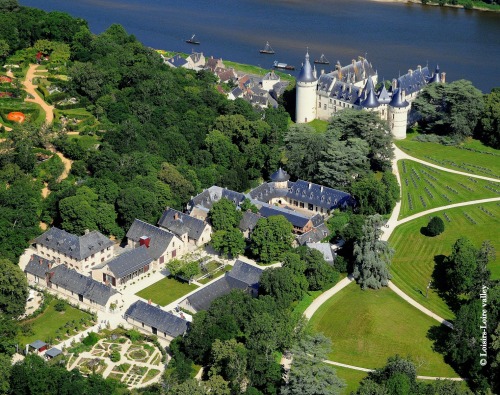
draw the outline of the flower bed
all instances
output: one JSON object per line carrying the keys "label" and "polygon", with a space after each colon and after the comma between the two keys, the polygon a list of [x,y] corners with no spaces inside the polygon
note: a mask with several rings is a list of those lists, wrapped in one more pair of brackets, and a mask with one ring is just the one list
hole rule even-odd
{"label": "flower bed", "polygon": [[10,112],[7,116],[7,120],[14,122],[21,123],[23,123],[26,117],[24,113],[20,112]]}

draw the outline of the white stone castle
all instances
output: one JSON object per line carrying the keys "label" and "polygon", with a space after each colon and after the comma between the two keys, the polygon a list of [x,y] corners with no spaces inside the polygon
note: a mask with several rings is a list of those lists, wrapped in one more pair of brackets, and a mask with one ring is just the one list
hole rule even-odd
{"label": "white stone castle", "polygon": [[375,88],[378,78],[377,73],[366,59],[360,57],[358,61],[354,60],[348,66],[341,66],[338,61],[334,71],[327,73],[322,71],[318,79],[315,67],[311,66],[308,53],[306,53],[305,60],[297,78],[296,97],[296,123],[306,123],[315,119],[328,120],[338,112],[348,108],[370,111],[378,113],[381,119],[387,121],[394,139],[405,139],[407,126],[415,121],[410,111],[412,102],[420,91],[429,83],[445,83],[445,73],[440,73],[438,66],[434,73],[430,73],[428,67],[418,66],[416,70],[409,70],[407,74],[392,80],[392,86],[387,90],[384,85],[376,93]]}

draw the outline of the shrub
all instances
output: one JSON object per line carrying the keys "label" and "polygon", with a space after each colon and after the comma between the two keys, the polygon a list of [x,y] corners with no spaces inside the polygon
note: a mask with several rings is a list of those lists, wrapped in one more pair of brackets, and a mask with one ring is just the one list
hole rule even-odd
{"label": "shrub", "polygon": [[427,235],[434,237],[440,234],[445,230],[445,226],[443,221],[440,217],[436,216],[431,218],[426,228]]}
{"label": "shrub", "polygon": [[58,300],[54,306],[55,310],[59,312],[62,312],[66,310],[67,304],[66,302],[62,300]]}
{"label": "shrub", "polygon": [[110,355],[110,360],[113,362],[118,362],[121,358],[120,352],[117,350],[113,350]]}
{"label": "shrub", "polygon": [[132,330],[134,329],[127,331],[126,336],[133,342],[137,341],[143,338],[142,334],[136,330]]}
{"label": "shrub", "polygon": [[96,344],[99,340],[99,339],[98,335],[94,332],[90,332],[83,340],[82,343],[87,346],[92,346]]}

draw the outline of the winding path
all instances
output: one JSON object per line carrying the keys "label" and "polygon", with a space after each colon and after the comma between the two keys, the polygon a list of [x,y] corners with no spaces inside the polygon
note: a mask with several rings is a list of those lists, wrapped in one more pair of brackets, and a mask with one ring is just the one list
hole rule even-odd
{"label": "winding path", "polygon": [[39,95],[32,81],[35,77],[36,79],[35,72],[39,66],[35,64],[31,64],[26,74],[25,80],[22,82],[26,90],[29,94],[33,96],[33,99],[28,98],[24,101],[36,103],[41,106],[45,113],[46,114],[45,119],[46,124],[50,125],[52,122],[54,117],[53,114],[54,106],[51,106],[44,101]]}
{"label": "winding path", "polygon": [[[381,240],[387,241],[394,230],[399,225],[430,214],[436,212],[452,208],[497,201],[500,201],[500,197],[462,202],[439,207],[427,210],[402,219],[398,220],[401,208],[401,200],[397,202],[393,211],[382,232]],[[400,185],[402,185],[397,163],[399,160],[406,159],[414,161],[443,171],[494,182],[500,182],[500,179],[482,176],[458,171],[433,164],[411,156],[394,146],[394,150],[395,156],[392,163],[392,169],[397,178]],[[307,319],[311,318],[321,305],[334,295],[353,282],[353,278],[348,276],[333,287],[317,297],[305,311],[304,315]],[[406,294],[391,281],[389,281],[389,288],[406,301],[425,314],[453,330],[453,324],[426,308]],[[355,370],[366,372],[370,372],[374,370],[327,360],[323,362],[333,365]],[[463,378],[455,378],[424,376],[418,376],[419,379],[428,380],[438,380],[443,379],[457,381],[463,381]]]}

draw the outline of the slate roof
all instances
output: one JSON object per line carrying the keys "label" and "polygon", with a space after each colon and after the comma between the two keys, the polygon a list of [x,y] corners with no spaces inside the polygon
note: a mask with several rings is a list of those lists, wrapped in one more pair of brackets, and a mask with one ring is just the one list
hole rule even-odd
{"label": "slate roof", "polygon": [[189,62],[181,56],[180,55],[176,55],[172,57],[167,59],[166,61],[171,65],[174,67],[180,67],[184,66]]}
{"label": "slate roof", "polygon": [[304,62],[297,78],[297,82],[314,82],[317,80],[314,75],[313,72],[310,61],[309,60],[309,53],[307,52],[305,56]]}
{"label": "slate roof", "polygon": [[114,274],[115,278],[122,278],[150,264],[153,260],[148,252],[148,248],[144,245],[123,253],[116,257],[107,263],[108,269]]}
{"label": "slate roof", "polygon": [[29,345],[29,346],[37,350],[47,345],[46,343],[40,340],[37,340],[30,344]]}
{"label": "slate roof", "polygon": [[319,93],[325,96],[330,98],[340,100],[349,103],[353,105],[358,105],[363,96],[362,95],[363,88],[353,85],[353,84],[341,81],[335,81],[330,74],[324,74],[319,78],[318,89]]}
{"label": "slate roof", "polygon": [[409,106],[408,102],[402,98],[402,93],[401,88],[398,88],[394,91],[392,99],[389,105],[396,108],[401,108]]}
{"label": "slate roof", "polygon": [[35,254],[31,256],[31,257],[24,271],[37,277],[41,278],[45,278],[47,272],[51,266],[51,264],[54,262]]}
{"label": "slate roof", "polygon": [[214,203],[218,201],[223,197],[228,199],[234,202],[238,206],[246,199],[244,194],[233,191],[217,186],[212,186],[191,199],[190,204],[191,207],[200,206],[205,208],[210,209]]}
{"label": "slate roof", "polygon": [[248,230],[252,232],[257,223],[260,218],[263,218],[258,214],[254,213],[251,211],[247,211],[243,213],[243,216],[239,224],[239,229],[244,232],[244,231]]}
{"label": "slate roof", "polygon": [[440,72],[439,65],[437,65],[435,71],[432,76],[432,77],[429,78],[428,83],[439,83],[441,79],[440,78]]}
{"label": "slate roof", "polygon": [[75,235],[54,227],[53,227],[35,239],[35,243],[39,244],[57,251],[79,261],[107,248],[113,246],[113,242],[98,231],[92,231],[84,235],[80,236]]}
{"label": "slate roof", "polygon": [[315,243],[319,242],[332,233],[324,223],[316,227],[305,233],[296,237],[297,241],[300,245],[304,245],[307,243]]}
{"label": "slate roof", "polygon": [[49,270],[50,274],[50,282],[76,294],[81,295],[85,298],[97,303],[102,306],[105,306],[111,296],[112,296],[118,292],[111,287],[79,273],[72,269],[70,269],[63,265],[59,265]]}
{"label": "slate roof", "polygon": [[425,87],[428,81],[431,77],[428,67],[424,67],[419,69],[413,70],[402,76],[398,77],[398,87],[405,92],[406,96],[419,91]]}
{"label": "slate roof", "polygon": [[287,87],[288,84],[284,83],[280,81],[273,85],[272,90],[273,88],[272,94],[274,94],[275,98],[276,98],[282,95]]}
{"label": "slate roof", "polygon": [[383,83],[382,88],[378,96],[378,100],[380,104],[389,104],[391,100],[391,96],[385,87],[385,83],[384,85]]}
{"label": "slate roof", "polygon": [[280,167],[279,169],[270,176],[271,181],[276,182],[281,182],[288,181],[290,178],[289,174]]}
{"label": "slate roof", "polygon": [[166,229],[180,237],[183,234],[187,233],[189,238],[195,240],[199,240],[202,235],[203,231],[207,225],[205,221],[192,217],[177,210],[171,208],[167,208],[162,215],[158,223],[159,226]]}
{"label": "slate roof", "polygon": [[160,332],[165,333],[173,338],[184,334],[188,328],[188,322],[185,320],[159,308],[139,300],[130,305],[124,315],[126,319],[129,317],[135,320],[143,323],[148,326],[156,328]]}
{"label": "slate roof", "polygon": [[375,108],[379,106],[380,104],[375,94],[374,89],[373,83],[371,78],[368,78],[368,80],[365,87],[365,98],[361,103],[362,106],[366,108]]}
{"label": "slate roof", "polygon": [[189,58],[191,58],[194,64],[198,63],[201,59],[201,58],[203,55],[203,53],[193,52],[190,56],[189,54]]}
{"label": "slate roof", "polygon": [[126,236],[129,240],[133,240],[134,242],[138,242],[142,236],[146,236],[150,238],[150,244],[148,250],[149,255],[155,260],[162,256],[171,241],[176,236],[172,233],[143,221],[135,219],[128,231]]}
{"label": "slate roof", "polygon": [[297,212],[285,209],[280,207],[274,206],[267,206],[263,205],[260,209],[259,212],[263,217],[267,218],[273,216],[282,215],[295,227],[299,228],[303,228],[310,220],[310,218]]}
{"label": "slate roof", "polygon": [[348,205],[354,205],[355,202],[351,195],[345,192],[326,187],[316,184],[301,180],[298,180],[290,185],[289,189],[286,196],[293,199],[306,203],[310,203],[328,210]]}
{"label": "slate roof", "polygon": [[249,288],[258,289],[258,283],[263,270],[259,268],[239,260],[237,260],[234,265],[231,271],[226,273],[225,276],[217,280],[188,297],[187,300],[192,307],[197,311],[208,309],[213,301],[217,298],[230,293],[234,289],[246,290]]}
{"label": "slate roof", "polygon": [[262,79],[263,80],[268,80],[273,81],[271,80],[280,81],[280,79],[279,75],[276,74],[274,70],[269,71],[271,72],[266,73]]}
{"label": "slate roof", "polygon": [[231,92],[234,97],[237,98],[241,97],[243,95],[243,91],[238,87],[235,87]]}
{"label": "slate roof", "polygon": [[[252,199],[258,200],[262,202],[268,202],[272,199],[278,197],[283,197],[287,196],[288,189],[284,188],[275,188],[272,183],[264,183],[250,191],[249,194]],[[288,187],[293,183],[288,182]]]}
{"label": "slate roof", "polygon": [[61,354],[63,352],[60,349],[53,347],[45,353],[45,355],[51,358],[57,357],[56,356]]}

